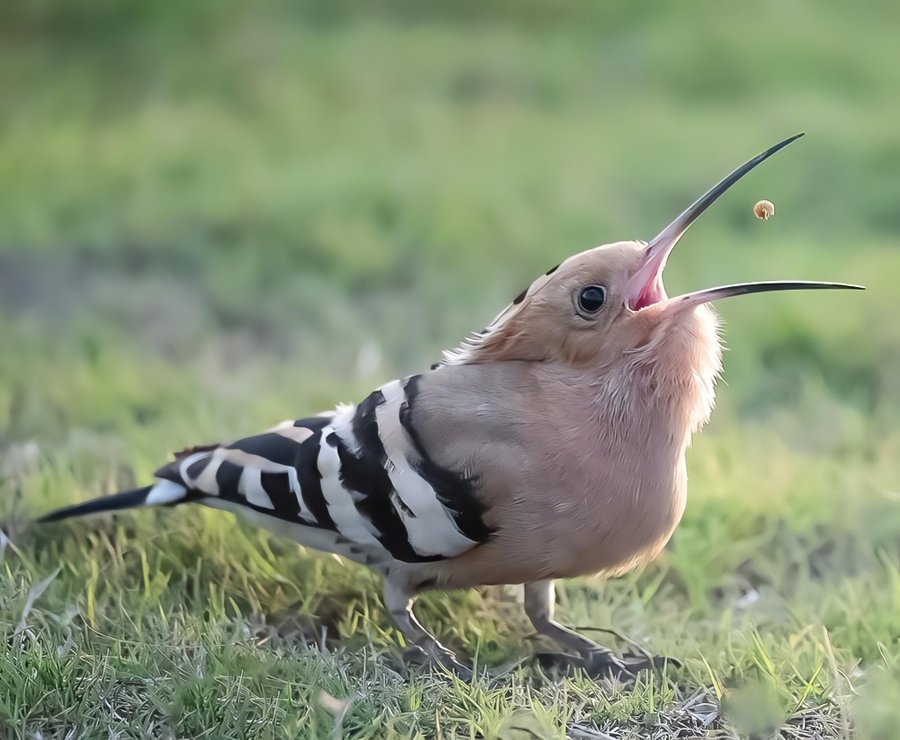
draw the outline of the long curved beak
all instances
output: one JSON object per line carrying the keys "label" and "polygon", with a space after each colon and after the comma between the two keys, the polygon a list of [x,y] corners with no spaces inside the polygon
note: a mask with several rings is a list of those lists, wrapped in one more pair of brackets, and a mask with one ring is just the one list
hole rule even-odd
{"label": "long curved beak", "polygon": [[[634,311],[667,300],[662,278],[662,274],[668,258],[675,246],[694,221],[734,184],[758,165],[805,134],[799,133],[772,146],[736,169],[702,195],[652,240],[647,244],[644,263],[630,280],[626,289],[626,305]],[[709,289],[673,298],[670,303],[682,306],[695,305],[725,297],[750,293],[785,290],[818,289],[862,289],[862,286],[834,283],[824,283],[805,281],[779,281],[775,282],[746,283]]]}
{"label": "long curved beak", "polygon": [[831,289],[842,289],[865,290],[864,286],[853,284],[810,281],[764,281],[760,282],[742,283],[711,288],[680,295],[667,300],[673,311],[705,303],[722,298],[754,293],[796,290]]}

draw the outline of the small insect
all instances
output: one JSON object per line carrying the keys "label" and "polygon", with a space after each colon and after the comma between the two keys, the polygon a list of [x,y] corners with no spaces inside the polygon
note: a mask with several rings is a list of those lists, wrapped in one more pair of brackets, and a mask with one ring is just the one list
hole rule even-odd
{"label": "small insect", "polygon": [[764,220],[767,220],[775,214],[775,206],[770,200],[759,200],[754,207],[754,212],[757,218]]}

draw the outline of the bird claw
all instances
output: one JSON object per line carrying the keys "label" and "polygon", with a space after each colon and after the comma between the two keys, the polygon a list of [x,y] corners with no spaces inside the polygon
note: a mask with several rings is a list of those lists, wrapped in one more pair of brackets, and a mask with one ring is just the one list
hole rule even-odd
{"label": "bird claw", "polygon": [[589,652],[579,656],[553,652],[539,653],[535,656],[542,668],[561,671],[573,668],[580,668],[592,678],[597,679],[613,678],[625,682],[634,680],[639,672],[664,668],[667,664],[676,667],[682,666],[679,660],[662,656],[638,656],[632,653],[627,654],[620,659],[610,651],[603,649]]}
{"label": "bird claw", "polygon": [[453,653],[449,651],[437,655],[430,653],[419,645],[413,645],[403,652],[404,663],[420,666],[450,673],[463,681],[468,682],[472,679],[473,674],[472,670],[458,661]]}

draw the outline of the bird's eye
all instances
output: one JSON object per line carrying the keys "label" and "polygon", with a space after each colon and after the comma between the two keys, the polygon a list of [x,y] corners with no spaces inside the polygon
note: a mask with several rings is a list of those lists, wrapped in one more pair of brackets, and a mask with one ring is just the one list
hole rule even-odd
{"label": "bird's eye", "polygon": [[593,314],[600,310],[604,305],[606,298],[606,289],[601,286],[593,285],[584,288],[580,291],[577,301],[579,309],[584,313]]}

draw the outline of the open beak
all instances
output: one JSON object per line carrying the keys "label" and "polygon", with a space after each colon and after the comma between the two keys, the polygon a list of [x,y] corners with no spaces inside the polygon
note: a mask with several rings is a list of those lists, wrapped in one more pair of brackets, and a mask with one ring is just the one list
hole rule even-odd
{"label": "open beak", "polygon": [[626,306],[635,311],[665,301],[675,306],[685,308],[725,297],[760,292],[811,289],[865,289],[857,285],[804,281],[778,281],[736,284],[703,290],[668,299],[663,285],[662,274],[669,255],[682,236],[699,216],[736,182],[758,165],[786,146],[805,134],[799,133],[782,141],[766,150],[739,167],[715,185],[694,202],[646,246],[644,263],[630,280],[626,289]]}

